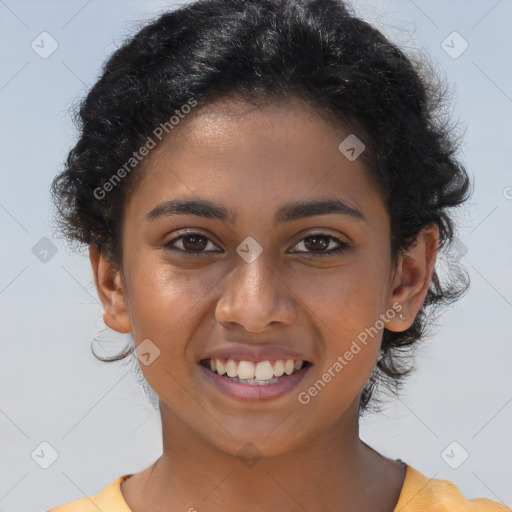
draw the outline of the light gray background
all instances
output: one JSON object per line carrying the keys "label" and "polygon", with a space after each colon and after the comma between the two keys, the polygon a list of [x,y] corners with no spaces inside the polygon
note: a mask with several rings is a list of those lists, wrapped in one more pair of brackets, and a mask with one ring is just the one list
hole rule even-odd
{"label": "light gray background", "polygon": [[[127,363],[99,363],[88,349],[101,315],[87,256],[74,253],[52,233],[49,185],[76,138],[67,109],[95,82],[101,65],[123,39],[136,31],[138,23],[175,4],[161,1],[0,1],[1,68],[0,77],[1,141],[0,227],[2,244],[0,278],[1,331],[0,386],[0,511],[38,511],[97,492],[120,475],[140,471],[161,455],[160,417],[147,402]],[[485,496],[512,506],[512,345],[511,341],[512,313],[512,221],[511,126],[512,112],[511,35],[512,1],[360,1],[352,2],[357,12],[406,49],[422,48],[429,52],[454,89],[454,112],[466,134],[462,156],[477,187],[473,199],[461,212],[459,238],[468,251],[461,259],[473,279],[469,295],[444,314],[417,358],[418,371],[407,381],[404,395],[381,414],[363,419],[360,437],[387,457],[401,458],[427,476],[451,480],[469,497]],[[48,31],[60,46],[51,56],[44,60],[30,46],[42,31]],[[455,60],[444,51],[440,43],[455,30],[470,44],[467,50]],[[467,460],[455,470],[440,455],[454,440],[470,454]],[[30,455],[46,440],[59,455],[48,469],[41,468]],[[52,239],[58,252],[44,264],[31,250],[43,236]],[[452,460],[462,456],[458,444],[452,454]]]}

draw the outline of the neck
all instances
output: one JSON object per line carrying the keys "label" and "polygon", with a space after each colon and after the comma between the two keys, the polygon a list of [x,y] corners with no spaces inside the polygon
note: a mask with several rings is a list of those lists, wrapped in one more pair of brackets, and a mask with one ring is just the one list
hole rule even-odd
{"label": "neck", "polygon": [[230,510],[261,511],[293,510],[310,512],[372,510],[376,512],[391,512],[398,500],[404,477],[402,465],[382,456],[358,438],[358,400],[326,431],[284,453],[267,457],[247,445],[241,450],[230,453],[217,447],[184,424],[165,404],[161,402],[162,427],[164,452],[151,468],[145,483],[145,505],[150,508],[166,511],[204,509],[214,512]]}

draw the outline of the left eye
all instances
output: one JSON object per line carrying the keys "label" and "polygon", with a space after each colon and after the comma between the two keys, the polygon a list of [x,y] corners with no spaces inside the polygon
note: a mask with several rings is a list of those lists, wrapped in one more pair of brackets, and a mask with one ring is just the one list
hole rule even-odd
{"label": "left eye", "polygon": [[[331,235],[325,234],[312,234],[299,241],[296,246],[302,244],[308,250],[304,251],[294,251],[292,252],[305,253],[314,257],[323,256],[328,256],[343,252],[349,248],[348,244],[337,238]],[[206,253],[219,252],[223,252],[220,250],[205,250],[210,243],[212,247],[217,247],[209,238],[199,233],[190,233],[178,236],[164,245],[165,248],[172,251],[178,251],[191,256],[200,256]],[[320,252],[327,250],[333,241],[338,245],[326,252]],[[182,247],[176,247],[175,244],[180,244]]]}
{"label": "left eye", "polygon": [[[313,234],[302,239],[297,245],[303,244],[306,248],[310,249],[313,248],[313,252],[309,254],[315,257],[320,256],[328,256],[342,252],[348,249],[348,245],[340,239],[331,235],[323,234]],[[316,252],[317,250],[324,251],[330,246],[331,242],[334,242],[338,245],[326,252]]]}

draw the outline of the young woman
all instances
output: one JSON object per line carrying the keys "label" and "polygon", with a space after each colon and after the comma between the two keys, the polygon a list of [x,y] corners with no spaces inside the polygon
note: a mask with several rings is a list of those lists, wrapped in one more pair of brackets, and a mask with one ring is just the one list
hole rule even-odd
{"label": "young woman", "polygon": [[383,457],[359,438],[358,418],[376,402],[375,387],[379,382],[395,390],[408,370],[401,356],[421,339],[428,324],[427,309],[459,297],[468,286],[462,274],[458,287],[444,285],[434,267],[438,251],[453,240],[454,225],[449,210],[467,200],[471,183],[455,155],[455,140],[438,116],[439,94],[429,76],[373,27],[351,14],[347,7],[337,0],[207,0],[188,4],[149,23],[109,58],[103,74],[80,106],[80,138],[52,187],[63,231],[70,239],[87,245],[106,324],[120,333],[131,333],[144,377],[159,398],[164,448],[161,458],[138,474],[122,475],[97,494],[53,508],[52,512],[121,511],[370,511],[374,512],[503,511],[510,509],[489,499],[467,499],[453,483],[429,478],[404,462]]}

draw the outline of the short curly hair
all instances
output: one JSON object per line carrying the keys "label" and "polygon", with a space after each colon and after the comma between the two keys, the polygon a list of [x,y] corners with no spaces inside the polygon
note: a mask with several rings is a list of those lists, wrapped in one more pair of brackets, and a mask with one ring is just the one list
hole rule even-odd
{"label": "short curly hair", "polygon": [[[257,106],[296,97],[314,107],[333,126],[356,127],[366,142],[364,156],[390,215],[392,260],[396,263],[399,253],[412,245],[422,229],[435,222],[440,232],[440,251],[455,240],[455,223],[447,209],[461,205],[470,195],[470,181],[463,164],[456,156],[460,142],[444,108],[448,88],[437,76],[427,59],[408,56],[373,26],[357,17],[349,6],[338,0],[199,0],[160,14],[123,43],[105,63],[99,79],[81,102],[74,118],[80,137],[68,155],[63,169],[53,181],[51,191],[56,208],[58,229],[72,242],[95,245],[122,269],[121,230],[125,200],[143,171],[139,164],[101,200],[97,193],[152,135],[156,126],[164,124],[193,98],[201,108],[223,97],[237,96]],[[377,400],[370,400],[378,383],[398,395],[402,379],[412,371],[411,349],[425,334],[432,310],[441,304],[448,304],[463,296],[470,283],[466,269],[453,258],[444,282],[435,269],[426,298],[411,327],[401,333],[384,330],[379,360],[361,395],[360,414],[372,403],[378,411]]]}

